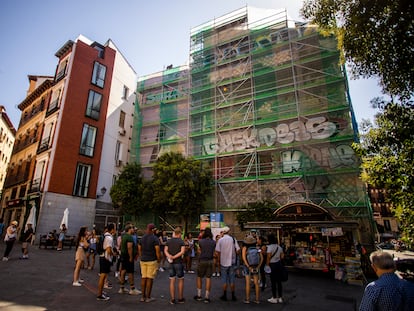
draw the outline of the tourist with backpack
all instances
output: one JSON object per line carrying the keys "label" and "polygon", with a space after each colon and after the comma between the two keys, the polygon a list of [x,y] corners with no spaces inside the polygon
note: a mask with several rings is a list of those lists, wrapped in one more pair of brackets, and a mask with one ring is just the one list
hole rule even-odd
{"label": "tourist with backpack", "polygon": [[251,280],[253,280],[255,291],[255,303],[258,304],[260,303],[260,288],[259,281],[260,271],[260,267],[263,261],[263,257],[260,249],[256,245],[257,241],[252,235],[248,235],[243,241],[242,254],[242,258],[244,266],[244,272],[246,284],[245,285],[245,294],[246,296],[244,302],[246,304],[250,303],[250,296]]}

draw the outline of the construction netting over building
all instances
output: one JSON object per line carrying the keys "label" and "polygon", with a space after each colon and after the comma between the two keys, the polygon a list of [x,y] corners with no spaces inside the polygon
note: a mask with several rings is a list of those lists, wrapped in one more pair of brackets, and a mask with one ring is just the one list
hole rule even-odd
{"label": "construction netting over building", "polygon": [[357,138],[357,127],[348,92],[346,72],[340,62],[335,37],[321,35],[314,25],[290,21],[285,11],[263,10],[246,7],[192,29],[190,37],[190,59],[189,66],[173,68],[140,79],[137,92],[138,96],[135,152],[147,175],[151,176],[151,166],[160,154],[166,151],[177,151],[209,162],[215,181],[215,205],[211,209],[217,211],[233,210],[257,201],[271,200],[282,206],[295,202],[308,202],[326,208],[333,216],[343,219],[371,219],[366,192],[359,178],[359,160],[350,146]]}

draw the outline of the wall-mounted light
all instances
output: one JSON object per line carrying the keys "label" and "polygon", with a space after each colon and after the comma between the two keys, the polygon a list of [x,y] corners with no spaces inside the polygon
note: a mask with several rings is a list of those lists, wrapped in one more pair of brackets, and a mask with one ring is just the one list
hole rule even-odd
{"label": "wall-mounted light", "polygon": [[106,192],[107,191],[106,187],[102,187],[100,190],[100,191],[99,195],[98,193],[96,197],[99,198],[103,196]]}

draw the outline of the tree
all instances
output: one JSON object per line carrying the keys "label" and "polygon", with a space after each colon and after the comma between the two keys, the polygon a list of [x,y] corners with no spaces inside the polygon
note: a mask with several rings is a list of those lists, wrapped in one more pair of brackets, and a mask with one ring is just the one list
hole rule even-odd
{"label": "tree", "polygon": [[414,104],[410,101],[397,103],[391,102],[386,102],[380,99],[376,99],[372,102],[381,111],[376,117],[377,127],[367,128],[367,132],[362,135],[362,142],[353,146],[357,154],[361,155],[363,160],[362,167],[363,171],[361,177],[365,182],[378,188],[382,188],[386,190],[388,200],[391,203],[393,212],[400,222],[403,235],[408,239],[412,239],[408,243],[412,244],[414,235],[414,129]]}
{"label": "tree", "polygon": [[191,158],[185,158],[182,154],[169,152],[164,154],[157,159],[153,169],[154,173],[152,183],[153,198],[152,203],[156,206],[159,213],[174,213],[183,220],[185,231],[187,231],[188,221],[192,218],[199,215],[204,209],[204,203],[212,190],[212,178],[211,173],[204,167],[202,162]]}
{"label": "tree", "polygon": [[328,33],[335,33],[338,38],[338,46],[343,55],[343,60],[348,61],[351,66],[351,71],[355,76],[372,77],[379,77],[381,85],[386,93],[402,98],[408,98],[413,95],[414,85],[414,38],[414,2],[410,0],[384,0],[360,1],[338,0],[306,0],[301,11],[302,15],[316,24]]}
{"label": "tree", "polygon": [[256,221],[271,221],[274,216],[274,212],[278,206],[272,201],[266,200],[261,202],[256,202],[248,206],[236,214],[236,218],[242,230],[244,230],[244,226],[247,222]]}
{"label": "tree", "polygon": [[110,194],[113,204],[121,208],[121,212],[128,215],[137,216],[141,214],[149,207],[148,200],[144,200],[144,194],[147,186],[142,176],[141,166],[136,163],[130,163],[125,165],[117,180],[110,190]]}

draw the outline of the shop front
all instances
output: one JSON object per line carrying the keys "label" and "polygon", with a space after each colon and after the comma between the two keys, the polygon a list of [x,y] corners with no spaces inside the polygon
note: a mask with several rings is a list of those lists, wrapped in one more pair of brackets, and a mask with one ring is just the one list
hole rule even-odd
{"label": "shop front", "polygon": [[280,243],[283,247],[285,251],[285,261],[286,265],[297,269],[318,270],[326,272],[335,270],[337,279],[342,279],[347,271],[347,280],[356,279],[360,278],[360,259],[357,254],[356,243],[358,240],[358,222],[350,221],[342,221],[337,219],[325,209],[312,203],[293,203],[280,208],[275,213],[275,220],[266,222],[250,222],[245,225],[245,229],[255,229],[260,231],[264,234],[270,231],[275,232]]}

